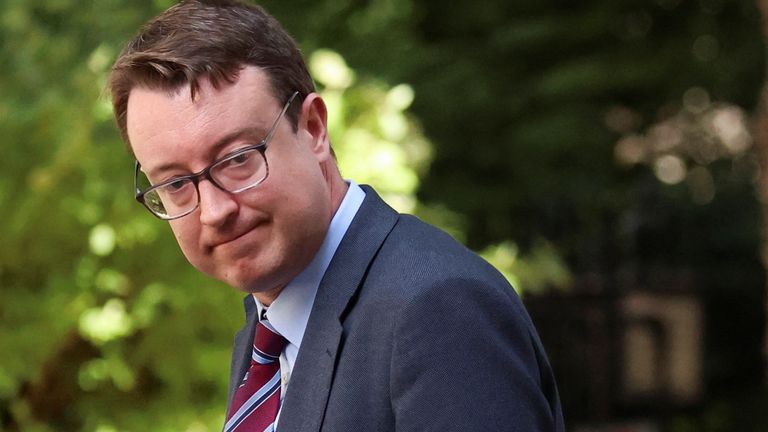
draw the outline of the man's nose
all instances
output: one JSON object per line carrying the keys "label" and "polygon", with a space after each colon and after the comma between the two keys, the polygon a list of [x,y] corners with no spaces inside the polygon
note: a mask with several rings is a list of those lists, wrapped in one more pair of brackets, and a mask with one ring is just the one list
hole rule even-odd
{"label": "man's nose", "polygon": [[202,224],[212,226],[220,226],[225,224],[230,218],[236,214],[238,208],[238,204],[233,194],[218,187],[211,181],[207,179],[202,179],[198,184],[199,197],[200,199],[199,205],[200,215],[200,220]]}

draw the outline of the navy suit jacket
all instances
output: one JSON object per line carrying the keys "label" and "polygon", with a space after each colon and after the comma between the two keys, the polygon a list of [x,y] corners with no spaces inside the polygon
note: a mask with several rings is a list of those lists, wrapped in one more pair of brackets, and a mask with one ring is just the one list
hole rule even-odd
{"label": "navy suit jacket", "polygon": [[[494,268],[446,234],[412,216],[400,215],[383,202],[370,187],[364,187],[366,198],[340,244],[319,287],[285,397],[277,428],[278,432],[326,432],[521,431],[564,431],[562,413],[553,374],[538,336],[529,317],[514,290]],[[246,297],[247,323],[235,338],[230,385],[230,399],[247,368],[257,311],[251,296]]]}

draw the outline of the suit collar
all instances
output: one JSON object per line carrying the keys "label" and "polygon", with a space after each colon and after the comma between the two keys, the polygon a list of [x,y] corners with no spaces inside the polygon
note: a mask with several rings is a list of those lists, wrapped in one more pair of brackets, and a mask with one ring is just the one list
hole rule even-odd
{"label": "suit collar", "polygon": [[[323,243],[310,264],[292,281],[284,289],[270,307],[270,321],[274,328],[290,342],[286,348],[286,357],[290,365],[296,360],[296,352],[301,345],[318,287],[342,239],[351,225],[365,198],[365,191],[353,181],[348,181],[349,187],[340,205],[332,219]],[[250,295],[244,299],[247,321],[244,328],[236,335],[230,385],[228,406],[234,393],[234,389],[248,369],[251,355],[250,348],[257,317],[264,308]]]}
{"label": "suit collar", "polygon": [[396,223],[398,215],[368,186],[362,186],[367,195],[336,252],[320,284],[314,304],[281,411],[278,430],[282,432],[299,431],[319,431],[321,427],[335,368],[336,359],[342,334],[342,317],[363,280],[368,268],[383,242]]}
{"label": "suit collar", "polygon": [[243,328],[236,334],[234,344],[231,368],[227,407],[228,412],[236,389],[237,389],[250,364],[252,342],[254,338],[256,323],[258,319],[258,310],[252,295],[248,295],[243,299],[246,315],[246,322]]}

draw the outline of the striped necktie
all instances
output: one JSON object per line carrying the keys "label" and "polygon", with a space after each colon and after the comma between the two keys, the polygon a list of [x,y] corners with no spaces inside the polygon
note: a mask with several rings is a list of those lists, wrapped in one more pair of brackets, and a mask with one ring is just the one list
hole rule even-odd
{"label": "striped necktie", "polygon": [[280,371],[279,356],[286,344],[286,340],[278,334],[265,318],[257,323],[250,366],[239,387],[236,391],[223,432],[270,432],[274,430],[276,416],[280,406]]}

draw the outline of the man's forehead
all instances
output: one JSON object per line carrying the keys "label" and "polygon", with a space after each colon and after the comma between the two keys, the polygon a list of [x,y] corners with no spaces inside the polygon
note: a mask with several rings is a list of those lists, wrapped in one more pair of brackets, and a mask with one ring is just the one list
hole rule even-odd
{"label": "man's forehead", "polygon": [[233,81],[223,81],[214,82],[207,77],[202,77],[199,81],[195,91],[189,83],[171,88],[141,84],[134,87],[129,94],[126,113],[126,123],[130,136],[131,123],[138,118],[143,117],[139,111],[152,107],[156,108],[161,107],[177,115],[191,115],[197,110],[205,110],[212,109],[217,106],[220,108],[231,105],[239,111],[247,110],[257,120],[260,112],[271,113],[281,103],[276,99],[268,75],[257,67],[249,66],[244,68],[235,76]]}
{"label": "man's forehead", "polygon": [[156,89],[146,86],[138,86],[132,90],[128,100],[126,125],[130,143],[137,158],[147,168],[170,161],[146,160],[150,147],[153,158],[161,156],[159,146],[173,155],[183,154],[188,145],[194,143],[197,151],[214,145],[228,135],[243,134],[242,130],[258,131],[259,137],[269,126],[275,111],[280,109],[273,95],[266,74],[256,68],[245,68],[239,75],[237,81],[216,86],[208,80],[202,81],[194,100],[184,88],[168,89]]}
{"label": "man's forehead", "polygon": [[152,93],[159,97],[170,99],[178,99],[200,105],[201,101],[219,98],[229,99],[235,96],[247,94],[248,98],[254,98],[266,102],[273,100],[278,103],[270,78],[262,68],[248,65],[243,67],[224,78],[214,79],[209,75],[203,75],[197,78],[192,82],[184,82],[180,84],[170,85],[166,82],[159,82],[149,81],[136,83],[129,93],[128,102],[128,109],[130,109],[130,103],[133,96],[138,93]]}

